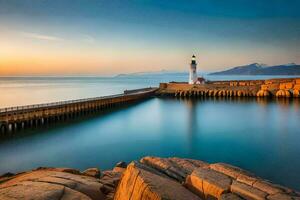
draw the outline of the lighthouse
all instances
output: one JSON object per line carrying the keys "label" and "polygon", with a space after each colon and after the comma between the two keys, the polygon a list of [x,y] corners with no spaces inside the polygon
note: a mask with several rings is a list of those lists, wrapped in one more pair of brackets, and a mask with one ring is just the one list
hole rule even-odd
{"label": "lighthouse", "polygon": [[197,66],[195,54],[194,56],[193,54],[190,66],[189,80],[189,84],[196,84],[197,80],[197,70],[196,68]]}

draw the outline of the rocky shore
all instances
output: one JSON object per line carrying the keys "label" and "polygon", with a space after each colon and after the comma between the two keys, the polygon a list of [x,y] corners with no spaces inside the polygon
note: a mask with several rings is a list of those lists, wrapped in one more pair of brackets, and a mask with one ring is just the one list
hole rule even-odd
{"label": "rocky shore", "polygon": [[0,200],[26,199],[49,200],[69,200],[73,199],[84,200],[130,200],[146,199],[149,200],[172,200],[196,200],[205,199],[238,200],[243,199],[260,200],[264,199],[275,200],[300,200],[300,193],[291,189],[275,184],[260,178],[240,168],[223,163],[217,163],[211,164],[198,160],[179,158],[144,157],[139,161],[134,161],[128,164],[121,162],[116,165],[112,170],[102,171],[96,168],[91,168],[81,172],[75,169],[65,168],[40,168],[30,171],[17,174],[8,173],[0,176]]}

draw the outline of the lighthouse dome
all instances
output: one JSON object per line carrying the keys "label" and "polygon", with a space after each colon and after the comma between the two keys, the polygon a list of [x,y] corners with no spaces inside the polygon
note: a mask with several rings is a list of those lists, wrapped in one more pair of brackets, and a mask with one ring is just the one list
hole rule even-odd
{"label": "lighthouse dome", "polygon": [[194,54],[192,57],[191,64],[196,64],[196,56]]}

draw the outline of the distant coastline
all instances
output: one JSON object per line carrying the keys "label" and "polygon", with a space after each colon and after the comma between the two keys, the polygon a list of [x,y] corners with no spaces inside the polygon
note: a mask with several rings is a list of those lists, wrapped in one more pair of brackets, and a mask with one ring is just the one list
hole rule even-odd
{"label": "distant coastline", "polygon": [[230,69],[218,72],[211,73],[208,75],[300,75],[300,65],[294,63],[279,65],[272,66],[268,66],[264,64],[253,63],[253,64],[246,65],[242,66],[234,67]]}

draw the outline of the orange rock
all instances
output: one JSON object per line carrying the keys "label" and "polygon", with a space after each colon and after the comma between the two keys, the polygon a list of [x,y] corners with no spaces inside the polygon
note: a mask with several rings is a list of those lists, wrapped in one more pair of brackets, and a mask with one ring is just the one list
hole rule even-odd
{"label": "orange rock", "polygon": [[216,163],[210,165],[210,168],[214,170],[229,176],[237,180],[237,181],[253,186],[251,185],[259,179],[256,177],[251,173],[238,167],[223,163]]}
{"label": "orange rock", "polygon": [[285,194],[281,194],[279,193],[274,195],[270,195],[266,198],[269,200],[292,200],[297,199],[292,197],[292,196]]}
{"label": "orange rock", "polygon": [[238,181],[246,184],[251,186],[255,182],[259,179],[253,176],[241,173],[242,174],[238,175],[237,180]]}
{"label": "orange rock", "polygon": [[190,189],[201,196],[210,199],[218,199],[220,198],[222,194],[229,192],[232,180],[227,176],[214,170],[202,168],[198,168],[194,170],[192,174],[188,176],[186,180],[185,185]]}
{"label": "orange rock", "polygon": [[174,200],[187,200],[185,199],[194,200],[199,200],[200,198],[196,196],[196,195],[189,191],[177,182],[171,179],[163,177],[138,167],[138,164],[133,162],[129,165],[124,173],[116,192],[114,199],[117,200],[149,200],[171,199]]}
{"label": "orange rock", "polygon": [[[44,168],[50,171],[54,171],[63,172],[74,174],[80,174],[80,171],[76,169],[70,168]],[[41,169],[43,169],[42,167]]]}
{"label": "orange rock", "polygon": [[214,163],[216,164],[211,164],[210,167],[212,169],[219,172],[229,176],[235,179],[242,175],[247,176],[255,176],[249,172],[238,167],[234,166],[224,163]]}
{"label": "orange rock", "polygon": [[122,174],[118,172],[113,172],[115,171],[108,170],[103,172],[103,175],[99,181],[102,184],[100,188],[99,188],[102,193],[106,195],[106,200],[114,199],[113,198],[113,197],[115,193],[116,188],[118,185]]}
{"label": "orange rock", "polygon": [[237,181],[233,181],[233,182],[231,186],[231,192],[235,193],[242,197],[246,199],[261,200],[265,200],[265,198],[267,195],[268,194],[258,189],[252,187],[248,185],[241,183]]}
{"label": "orange rock", "polygon": [[46,200],[53,200],[70,199],[87,200],[91,200],[91,198],[84,194],[58,184],[53,184],[41,182],[35,182],[25,181],[11,187],[5,188],[0,189],[0,199],[3,200],[16,200],[23,199]]}
{"label": "orange rock", "polygon": [[256,182],[253,184],[253,188],[254,187],[263,191],[269,194],[274,194],[283,192],[283,190],[279,187],[271,183],[266,181],[261,180]]}
{"label": "orange rock", "polygon": [[0,199],[7,199],[8,197],[12,199],[38,199],[45,200],[49,199],[53,200],[58,199],[98,199],[100,200],[105,198],[105,196],[99,189],[102,185],[98,179],[92,177],[74,174],[70,173],[62,172],[60,170],[56,171],[54,169],[48,170],[43,169],[25,173],[18,176],[0,185]]}
{"label": "orange rock", "polygon": [[177,181],[182,182],[184,181],[187,175],[191,174],[194,169],[200,167],[208,167],[208,164],[202,161],[194,160],[190,159],[170,158],[149,157],[143,157],[140,162],[159,171],[160,172],[165,174],[172,178],[176,179]]}
{"label": "orange rock", "polygon": [[126,169],[124,168],[118,167],[114,167],[113,170],[115,172],[123,173]]}
{"label": "orange rock", "polygon": [[231,193],[224,193],[226,194],[222,194],[220,198],[220,200],[244,200],[242,198],[235,194]]}
{"label": "orange rock", "polygon": [[89,176],[97,178],[100,178],[101,174],[101,171],[97,168],[91,168],[87,169],[81,173],[84,175]]}
{"label": "orange rock", "polygon": [[[176,168],[183,172],[184,176],[184,178],[189,174],[193,173],[192,172],[196,167],[191,163],[182,159],[172,158],[167,160],[169,161],[169,164],[176,166]],[[171,168],[171,166],[168,167]]]}

